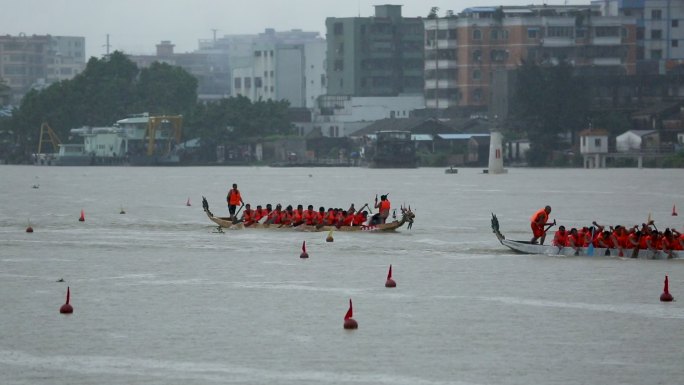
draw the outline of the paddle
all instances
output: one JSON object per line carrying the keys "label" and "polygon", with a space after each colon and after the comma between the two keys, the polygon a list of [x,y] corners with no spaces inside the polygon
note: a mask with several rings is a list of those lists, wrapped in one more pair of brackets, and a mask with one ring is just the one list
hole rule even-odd
{"label": "paddle", "polygon": [[237,219],[238,217],[238,215],[244,206],[244,202],[239,208],[235,214],[232,219],[232,223],[235,224],[239,223],[241,221]]}
{"label": "paddle", "polygon": [[588,246],[587,251],[587,255],[590,256],[594,256],[594,247],[593,243],[594,235],[594,228],[592,227],[591,235],[591,239]]}

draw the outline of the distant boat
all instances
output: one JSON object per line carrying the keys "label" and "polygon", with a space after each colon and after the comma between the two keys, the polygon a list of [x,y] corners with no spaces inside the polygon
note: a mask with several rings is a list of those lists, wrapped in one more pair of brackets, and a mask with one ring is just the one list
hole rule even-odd
{"label": "distant boat", "polygon": [[445,169],[445,173],[448,174],[456,174],[458,173],[458,169],[457,169],[452,166],[451,166],[447,169]]}

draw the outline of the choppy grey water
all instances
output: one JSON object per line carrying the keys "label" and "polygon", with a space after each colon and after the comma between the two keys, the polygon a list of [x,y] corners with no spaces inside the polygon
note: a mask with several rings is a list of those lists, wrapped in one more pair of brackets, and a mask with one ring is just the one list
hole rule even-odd
{"label": "choppy grey water", "polygon": [[[547,203],[554,207],[551,217],[566,225],[640,223],[651,213],[658,226],[682,228],[682,217],[670,216],[673,204],[684,209],[684,173],[680,170],[623,169],[593,170],[511,169],[507,175],[483,175],[479,169],[463,169],[451,176],[438,169],[394,170],[243,167],[172,168],[94,167],[89,168],[1,166],[0,175],[0,383],[7,384],[454,384],[679,384],[684,383],[684,262],[604,258],[514,255],[497,242],[490,230],[491,211],[497,214],[505,236],[528,240],[530,214]],[[325,242],[326,233],[271,232],[252,230],[216,232],[201,208],[201,196],[206,196],[215,214],[226,214],[225,192],[235,181],[247,202],[338,206],[370,204],[376,194],[389,193],[394,207],[409,203],[416,213],[415,227],[394,234],[334,233],[334,243]],[[346,332],[341,325],[351,297],[359,330]],[[666,273],[676,302],[658,302]],[[74,315],[58,314],[70,285]],[[390,263],[398,288],[386,290],[384,283]],[[299,259],[302,241],[307,241],[308,260]],[[25,233],[29,219],[35,233]],[[77,221],[83,209],[86,221]]]}

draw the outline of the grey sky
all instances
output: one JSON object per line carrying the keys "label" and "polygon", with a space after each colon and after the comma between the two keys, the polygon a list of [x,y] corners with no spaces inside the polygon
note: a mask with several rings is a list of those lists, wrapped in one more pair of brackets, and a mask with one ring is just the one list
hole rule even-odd
{"label": "grey sky", "polygon": [[[501,0],[490,2],[483,0],[400,0],[396,1],[378,0],[217,0],[114,0],[110,1],[92,0],[0,0],[0,34],[46,34],[68,36],[84,36],[86,40],[86,55],[100,57],[105,51],[106,35],[110,36],[111,50],[120,50],[133,54],[153,54],[156,46],[161,40],[169,40],[176,45],[175,52],[189,52],[197,48],[199,39],[211,39],[213,35],[212,29],[216,29],[218,37],[229,34],[251,34],[263,32],[265,28],[274,28],[278,31],[296,29],[319,32],[325,37],[325,17],[337,17],[372,16],[375,4],[403,4],[402,14],[409,17],[426,16],[433,5],[440,8],[439,14],[443,15],[446,10],[452,10],[456,13],[467,7],[483,6],[540,4],[544,1],[516,0]],[[546,4],[589,4],[589,0],[553,0]]]}

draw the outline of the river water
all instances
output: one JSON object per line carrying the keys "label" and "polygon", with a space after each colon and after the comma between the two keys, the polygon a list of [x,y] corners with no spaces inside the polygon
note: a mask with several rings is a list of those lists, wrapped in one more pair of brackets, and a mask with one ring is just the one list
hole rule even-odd
{"label": "river water", "polygon": [[[485,175],[478,169],[460,169],[458,174],[445,174],[443,169],[383,170],[356,168],[189,167],[179,168],[0,166],[0,384],[428,384],[683,384],[684,376],[684,263],[680,260],[638,260],[603,257],[556,257],[513,254],[498,243],[490,229],[491,212],[498,216],[503,234],[512,239],[530,239],[529,216],[546,203],[554,207],[550,217],[567,226],[585,225],[594,220],[606,224],[641,224],[650,214],[658,226],[682,229],[682,216],[671,216],[673,204],[684,209],[684,173],[680,170],[626,169],[510,169],[506,175]],[[393,206],[410,205],[417,215],[413,229],[390,234],[333,232],[334,242],[325,242],[327,233],[237,230],[217,234],[201,208],[201,196],[206,196],[215,215],[226,215],[225,194],[231,184],[237,182],[246,202],[346,207],[371,203],[376,194],[388,193]],[[343,330],[342,323],[351,297],[359,330]],[[660,303],[665,274],[669,276],[674,303]],[[69,285],[74,314],[58,314]],[[383,287],[391,263],[397,288]],[[298,258],[305,240],[310,259]],[[30,221],[34,233],[24,232]],[[82,209],[86,220],[78,221]]]}

